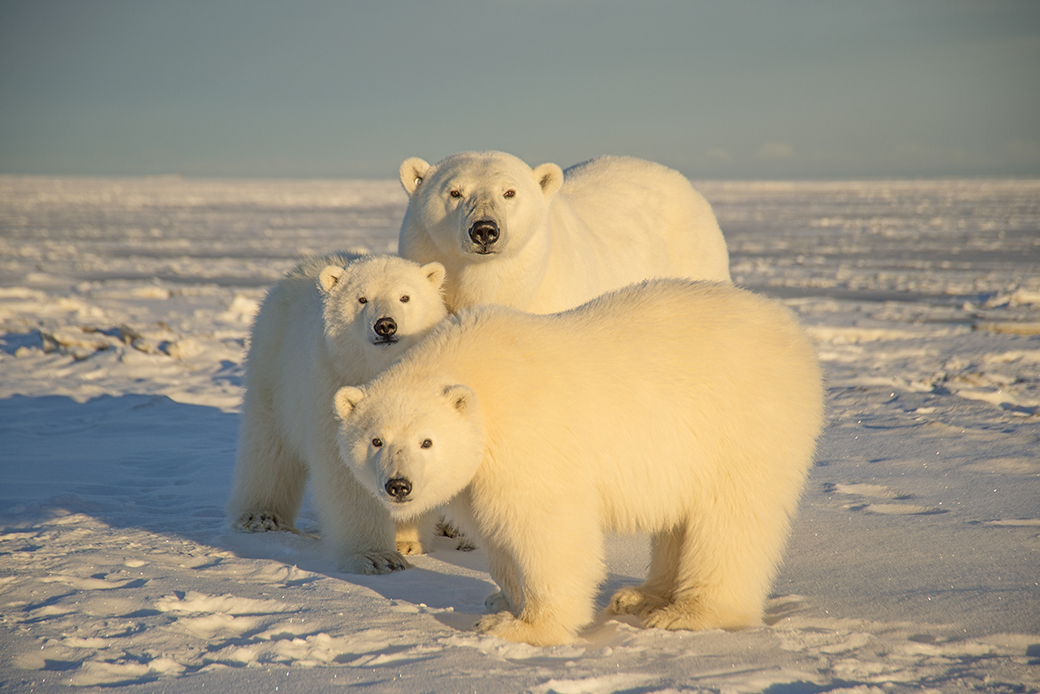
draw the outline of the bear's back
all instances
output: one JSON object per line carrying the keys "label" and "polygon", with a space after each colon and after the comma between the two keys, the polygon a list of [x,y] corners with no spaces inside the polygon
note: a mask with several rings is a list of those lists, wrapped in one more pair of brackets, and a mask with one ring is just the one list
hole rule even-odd
{"label": "bear's back", "polygon": [[[710,204],[681,173],[658,163],[629,157],[603,156],[565,169],[560,198],[572,213],[578,217],[596,240],[616,249],[620,261],[627,257],[630,263],[641,265],[638,275],[629,281],[670,276],[702,280],[730,282],[728,250],[723,235]],[[625,275],[627,266],[623,263],[614,270],[620,277]]]}
{"label": "bear's back", "polygon": [[673,279],[648,281],[611,292],[569,311],[546,315],[529,314],[499,306],[482,306],[464,310],[450,319],[408,358],[420,363],[418,370],[447,370],[468,385],[484,386],[505,398],[512,409],[529,398],[526,406],[537,408],[540,402],[556,402],[567,408],[611,407],[633,394],[651,404],[663,398],[671,403],[701,401],[718,393],[720,403],[754,400],[752,393],[768,392],[771,399],[782,399],[784,391],[803,392],[809,401],[819,392],[820,374],[811,342],[792,315],[784,306],[728,284]]}

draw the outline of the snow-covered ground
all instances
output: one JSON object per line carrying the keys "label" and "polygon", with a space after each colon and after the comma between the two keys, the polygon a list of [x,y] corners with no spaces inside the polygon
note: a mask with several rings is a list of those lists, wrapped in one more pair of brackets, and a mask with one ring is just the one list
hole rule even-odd
{"label": "snow-covered ground", "polygon": [[[813,333],[827,374],[829,422],[769,609],[769,627],[736,633],[646,631],[622,620],[597,623],[573,646],[537,649],[478,635],[472,629],[492,586],[482,552],[457,552],[446,538],[410,570],[376,578],[338,574],[313,538],[277,533],[242,535],[224,531],[223,514],[236,442],[244,347],[252,314],[266,289],[303,254],[339,249],[394,251],[405,199],[396,182],[121,179],[0,177],[0,691],[21,692],[115,686],[124,691],[298,691],[611,693],[762,691],[802,694],[837,691],[1040,691],[1040,180],[831,183],[701,183],[729,240],[735,281],[792,305]],[[641,579],[647,559],[646,539],[618,537],[610,544],[610,575],[602,594]],[[319,530],[309,507],[303,523]]]}

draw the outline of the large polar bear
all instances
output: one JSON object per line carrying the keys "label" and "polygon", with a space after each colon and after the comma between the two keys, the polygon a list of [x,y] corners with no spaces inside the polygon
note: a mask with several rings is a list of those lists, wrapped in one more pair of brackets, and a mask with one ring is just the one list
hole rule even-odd
{"label": "large polar bear", "polygon": [[622,157],[600,157],[565,170],[550,162],[533,168],[510,154],[491,152],[461,152],[432,165],[418,158],[407,159],[400,167],[400,180],[410,198],[399,236],[399,254],[418,262],[440,261],[447,269],[446,298],[450,310],[491,302],[539,314],[572,308],[607,291],[654,277],[680,277],[730,282],[726,243],[709,204],[680,173],[652,162]]}
{"label": "large polar bear", "polygon": [[323,536],[342,570],[354,573],[384,573],[408,566],[400,553],[419,553],[431,527],[427,517],[397,524],[397,532],[386,509],[373,499],[342,465],[338,454],[333,396],[339,387],[367,382],[399,357],[447,315],[441,290],[445,274],[443,266],[435,262],[422,266],[395,256],[361,256],[341,253],[308,258],[269,291],[255,320],[248,354],[240,435],[232,493],[227,506],[231,526],[244,531],[292,530],[302,499],[308,472],[316,483],[313,488]]}
{"label": "large polar bear", "polygon": [[363,388],[344,387],[335,396],[343,460],[397,519],[408,519],[446,503],[448,515],[488,550],[490,572],[502,591],[487,598],[492,613],[477,624],[481,632],[538,645],[564,643],[593,618],[594,596],[604,574],[604,532],[645,532],[652,535],[651,563],[645,584],[620,590],[610,601],[611,613],[638,615],[647,626],[675,629],[736,628],[758,624],[812,458],[823,417],[821,374],[809,339],[784,306],[729,285],[672,279],[651,281],[608,294],[573,310],[551,315],[527,314],[499,306],[475,307],[450,318],[399,362]]}

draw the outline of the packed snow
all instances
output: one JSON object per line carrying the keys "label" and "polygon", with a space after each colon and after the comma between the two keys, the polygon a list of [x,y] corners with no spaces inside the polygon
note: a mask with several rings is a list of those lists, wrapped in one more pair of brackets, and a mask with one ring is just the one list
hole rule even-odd
{"label": "packed snow", "polygon": [[[303,255],[342,249],[393,253],[406,200],[396,181],[269,181],[0,177],[0,689],[12,692],[65,691],[69,686],[137,691],[315,692],[319,691],[588,693],[757,692],[1040,691],[1040,180],[979,180],[696,184],[714,206],[729,244],[734,280],[792,306],[815,338],[828,380],[828,421],[763,628],[734,632],[645,631],[631,620],[600,620],[571,645],[543,649],[480,635],[472,629],[493,586],[482,551],[462,552],[446,537],[407,571],[371,578],[339,573],[320,548],[313,509],[303,509],[304,534],[228,532],[223,513],[234,458],[248,325],[265,291]],[[599,597],[641,580],[648,560],[646,537],[615,537],[609,546],[609,576]]]}

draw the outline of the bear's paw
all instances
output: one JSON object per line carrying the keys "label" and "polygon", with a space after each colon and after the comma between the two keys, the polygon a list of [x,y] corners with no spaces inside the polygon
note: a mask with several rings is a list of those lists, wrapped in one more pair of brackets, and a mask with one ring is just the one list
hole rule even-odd
{"label": "bear's paw", "polygon": [[408,569],[410,565],[399,552],[375,551],[370,551],[346,556],[339,561],[339,568],[341,572],[365,575],[379,575],[388,574],[394,571]]}
{"label": "bear's paw", "polygon": [[737,630],[761,625],[760,617],[732,609],[708,609],[696,603],[690,604],[674,603],[650,611],[643,616],[643,623],[646,628],[656,628],[672,630],[690,630],[697,631],[718,629]]}
{"label": "bear's paw", "polygon": [[457,540],[456,550],[463,551],[472,551],[477,549],[477,545],[449,521],[443,519],[436,525],[436,532],[439,535]]}
{"label": "bear's paw", "polygon": [[662,608],[667,605],[667,601],[662,597],[653,594],[636,587],[626,587],[617,591],[612,597],[607,608],[607,613],[615,615],[633,615],[644,616],[651,612]]}
{"label": "bear's paw", "polygon": [[253,533],[275,531],[297,532],[293,523],[288,522],[276,513],[272,512],[258,512],[253,511],[244,513],[232,524],[233,528],[240,531]]}
{"label": "bear's paw", "polygon": [[499,612],[482,618],[476,624],[476,630],[480,633],[519,643],[526,643],[537,646],[549,646],[569,643],[573,638],[571,633],[566,629],[556,624],[550,623],[532,623],[517,618],[509,612]]}
{"label": "bear's paw", "polygon": [[397,540],[396,545],[398,553],[402,555],[420,555],[426,553],[422,543],[418,541],[413,541]]}
{"label": "bear's paw", "polygon": [[485,599],[485,607],[489,613],[493,614],[501,612],[507,612],[511,610],[509,602],[504,592],[499,591],[491,594]]}

